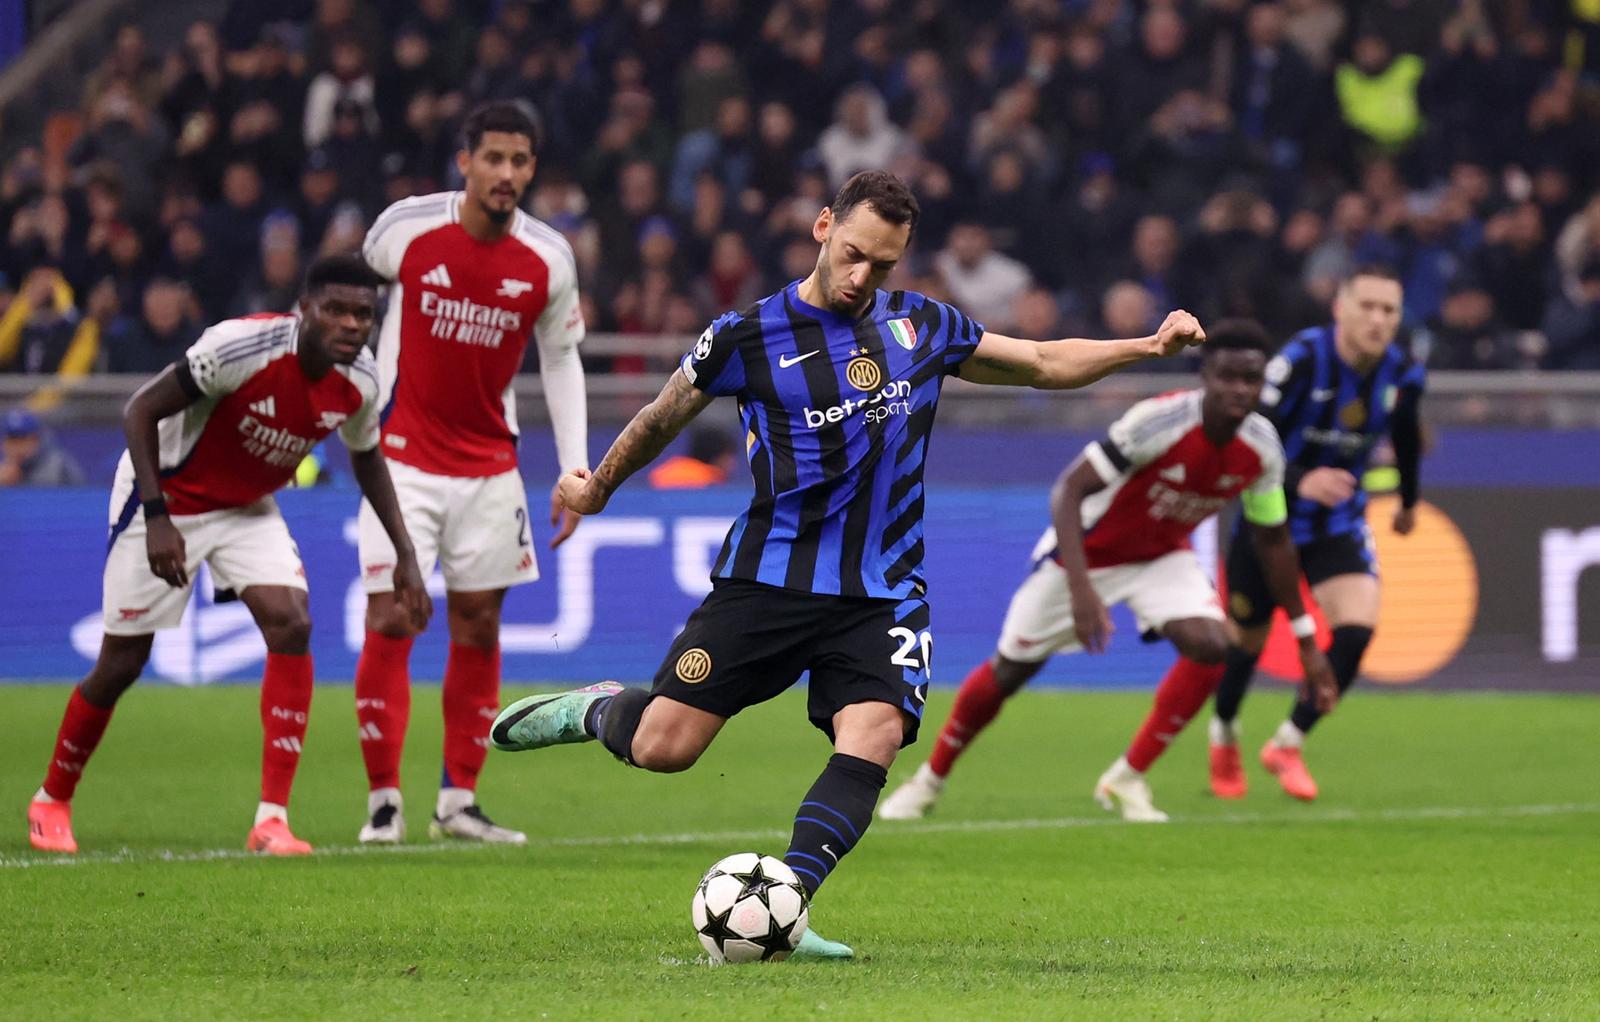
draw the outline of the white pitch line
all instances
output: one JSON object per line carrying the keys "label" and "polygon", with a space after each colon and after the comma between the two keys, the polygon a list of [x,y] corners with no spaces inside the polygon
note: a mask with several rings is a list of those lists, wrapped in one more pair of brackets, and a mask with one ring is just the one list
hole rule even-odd
{"label": "white pitch line", "polygon": [[[1213,825],[1300,824],[1529,817],[1600,814],[1600,802],[1495,806],[1411,807],[1371,810],[1329,809],[1290,814],[1244,813],[1173,819],[1179,825]],[[179,852],[162,850],[146,851],[124,848],[110,852],[91,852],[74,856],[0,855],[0,869],[248,860],[264,856],[235,848]],[[1032,818],[993,820],[938,820],[922,822],[879,822],[873,829],[874,841],[900,836],[1068,829],[1122,825],[1123,821],[1111,815],[1087,817]],[[786,839],[791,831],[773,828],[716,832],[609,835],[533,839],[524,848],[610,847],[748,842]],[[493,850],[512,851],[514,846],[465,843],[399,845],[318,846],[312,857],[372,857]]]}

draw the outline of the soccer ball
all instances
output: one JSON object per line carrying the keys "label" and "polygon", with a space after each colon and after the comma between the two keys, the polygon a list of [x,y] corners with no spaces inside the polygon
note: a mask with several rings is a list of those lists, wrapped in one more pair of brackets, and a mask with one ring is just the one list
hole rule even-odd
{"label": "soccer ball", "polygon": [[697,934],[715,964],[782,960],[788,956],[800,940],[808,925],[808,893],[792,869],[777,858],[752,852],[744,852],[725,857],[713,865],[702,878],[692,899],[691,915]]}

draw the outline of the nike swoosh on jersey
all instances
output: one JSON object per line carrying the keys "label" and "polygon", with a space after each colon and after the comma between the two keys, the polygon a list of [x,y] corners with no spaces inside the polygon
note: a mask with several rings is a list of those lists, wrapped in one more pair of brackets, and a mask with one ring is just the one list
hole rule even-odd
{"label": "nike swoosh on jersey", "polygon": [[779,368],[788,368],[818,353],[818,351],[814,350],[803,354],[788,356],[780,356],[779,363]]}

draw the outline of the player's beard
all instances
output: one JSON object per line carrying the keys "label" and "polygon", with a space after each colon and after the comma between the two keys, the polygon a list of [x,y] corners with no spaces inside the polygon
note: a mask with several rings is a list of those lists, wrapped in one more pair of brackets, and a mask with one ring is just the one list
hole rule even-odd
{"label": "player's beard", "polygon": [[498,227],[504,227],[511,219],[517,207],[515,203],[505,209],[497,209],[486,201],[480,202],[480,207],[491,222]]}

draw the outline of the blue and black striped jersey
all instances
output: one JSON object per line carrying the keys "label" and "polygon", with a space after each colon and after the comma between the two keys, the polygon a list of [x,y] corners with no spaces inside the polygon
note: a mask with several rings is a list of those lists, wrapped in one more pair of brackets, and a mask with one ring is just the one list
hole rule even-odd
{"label": "blue and black striped jersey", "polygon": [[952,307],[914,292],[877,292],[868,311],[853,319],[803,302],[796,281],[748,309],[718,317],[682,361],[681,370],[694,386],[708,393],[738,398],[755,489],[751,504],[733,524],[712,571],[713,577],[742,579],[820,594],[898,599],[924,593],[923,472],[935,410],[944,377],[955,373],[977,346],[984,328]]}
{"label": "blue and black striped jersey", "polygon": [[1294,486],[1304,472],[1320,467],[1337,467],[1362,478],[1374,445],[1402,419],[1414,423],[1425,382],[1424,368],[1392,344],[1376,367],[1363,375],[1339,358],[1331,325],[1305,330],[1291,338],[1269,364],[1260,409],[1279,430],[1288,466],[1289,526],[1297,545],[1361,529],[1368,497],[1360,487],[1349,501],[1332,508],[1295,496]]}

